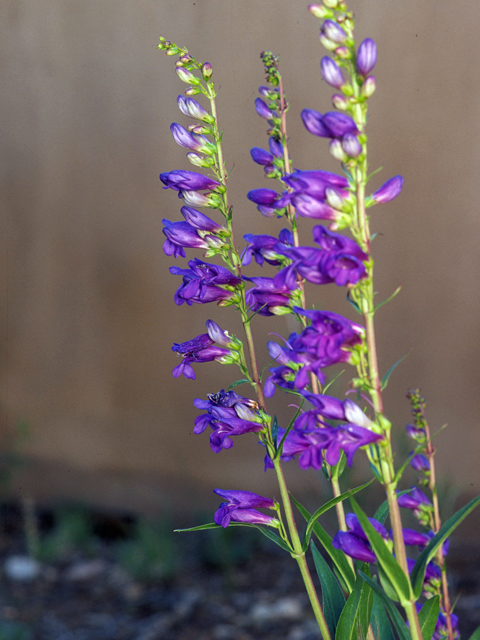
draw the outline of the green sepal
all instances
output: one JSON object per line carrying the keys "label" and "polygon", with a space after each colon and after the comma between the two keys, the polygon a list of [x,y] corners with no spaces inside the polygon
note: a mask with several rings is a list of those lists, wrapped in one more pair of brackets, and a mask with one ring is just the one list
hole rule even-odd
{"label": "green sepal", "polygon": [[[357,638],[366,638],[370,621],[371,611],[373,603],[373,592],[370,586],[364,580],[357,576],[354,588],[349,596],[338,621],[335,637],[335,640],[357,640]],[[361,567],[368,570],[366,563],[362,563]]]}
{"label": "green sepal", "polygon": [[385,573],[396,592],[401,602],[407,602],[411,600],[410,587],[408,579],[388,548],[383,538],[375,529],[368,519],[366,515],[352,496],[350,500],[353,508],[377,558],[379,564]]}
{"label": "green sepal", "polygon": [[393,632],[391,623],[386,613],[384,605],[382,600],[376,591],[374,591],[374,597],[370,624],[375,638],[379,640],[396,640]]}
{"label": "green sepal", "polygon": [[439,594],[425,601],[418,615],[423,640],[431,640],[433,635],[438,618],[440,609],[439,600]]}
{"label": "green sepal", "polygon": [[431,540],[419,556],[416,561],[411,573],[411,580],[415,596],[418,599],[421,593],[427,564],[433,557],[439,547],[444,541],[458,526],[480,502],[480,496],[473,499],[466,505],[459,510],[445,522],[435,536]]}
{"label": "green sepal", "polygon": [[[353,589],[355,582],[355,575],[346,557],[343,552],[333,546],[331,537],[317,521],[313,526],[313,532],[331,558],[346,591],[350,593]],[[291,495],[291,498],[305,520],[308,522],[311,516],[307,509]]]}
{"label": "green sepal", "polygon": [[480,640],[480,626],[476,628],[476,629],[470,637],[469,640]]}
{"label": "green sepal", "polygon": [[390,367],[382,378],[381,383],[381,390],[383,391],[386,387],[388,383],[388,381],[391,375],[394,370],[409,354],[407,354],[401,358]]}
{"label": "green sepal", "polygon": [[391,301],[400,291],[402,287],[401,284],[387,299],[378,304],[374,306],[374,311],[376,311],[384,305]]}
{"label": "green sepal", "polygon": [[357,313],[362,314],[361,310],[358,304],[352,299],[350,295],[350,290],[347,294],[346,298],[347,300],[357,312]]}
{"label": "green sepal", "polygon": [[411,640],[411,637],[407,627],[396,607],[375,581],[362,572],[358,572],[361,577],[374,591],[381,599],[387,613],[398,634],[399,640]]}
{"label": "green sepal", "polygon": [[324,513],[335,506],[337,504],[352,496],[368,486],[373,482],[373,479],[366,483],[352,490],[347,491],[336,497],[330,500],[312,514],[307,522],[307,526],[302,544],[302,550],[305,551],[309,545],[313,527],[317,519]]}
{"label": "green sepal", "polygon": [[314,543],[311,541],[311,549],[316,569],[320,582],[322,594],[322,607],[325,618],[331,637],[334,638],[339,618],[345,605],[345,598],[339,584],[337,579],[323,557],[317,549]]}
{"label": "green sepal", "polygon": [[251,381],[246,378],[244,378],[239,380],[238,380],[229,385],[227,390],[229,391],[238,386],[242,384],[249,383],[251,383]]}

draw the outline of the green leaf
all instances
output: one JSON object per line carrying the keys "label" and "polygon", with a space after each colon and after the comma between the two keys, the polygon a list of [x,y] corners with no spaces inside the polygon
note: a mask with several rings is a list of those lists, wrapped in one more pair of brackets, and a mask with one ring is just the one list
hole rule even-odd
{"label": "green leaf", "polygon": [[480,626],[476,628],[476,629],[471,636],[469,640],[480,640]]}
{"label": "green leaf", "polygon": [[[282,540],[279,536],[269,529],[260,525],[245,523],[230,522],[228,526],[231,527],[236,527],[240,526],[245,527],[256,528],[264,535],[290,554],[292,550],[287,543]],[[184,529],[177,529],[173,532],[188,532],[215,529],[222,529],[221,526],[214,523],[207,523],[209,524],[200,525],[195,527]]]}
{"label": "green leaf", "polygon": [[337,580],[327,563],[312,541],[311,548],[313,557],[318,577],[320,581],[322,593],[322,607],[325,618],[331,637],[334,638],[339,618],[345,605],[345,598]]}
{"label": "green leaf", "polygon": [[370,623],[375,638],[379,640],[395,640],[391,624],[385,610],[384,604],[378,593],[374,591],[374,597]]}
{"label": "green leaf", "polygon": [[326,394],[328,390],[339,377],[344,374],[346,370],[342,370],[342,371],[324,386],[322,390],[322,394]]}
{"label": "green leaf", "polygon": [[378,304],[374,306],[374,311],[376,311],[384,305],[386,304],[394,298],[400,291],[402,287],[401,284],[387,299]]}
{"label": "green leaf", "polygon": [[445,522],[435,536],[431,540],[419,556],[416,561],[411,573],[411,579],[415,596],[418,599],[421,593],[427,564],[433,557],[439,547],[444,541],[458,526],[480,502],[480,496],[473,499],[466,505],[459,510]]}
{"label": "green leaf", "polygon": [[371,610],[373,603],[373,592],[370,586],[363,580],[359,577],[357,577],[354,588],[349,596],[338,622],[335,636],[335,640],[356,640],[359,638],[366,638],[370,621]]}
{"label": "green leaf", "polygon": [[[286,439],[293,427],[294,423],[296,419],[300,413],[306,398],[302,398],[302,401],[300,405],[291,420],[287,428],[284,433],[280,442],[276,450],[277,452],[277,456],[281,456],[283,450],[283,446]],[[276,440],[274,440],[275,446],[276,444]]]}
{"label": "green leaf", "polygon": [[402,603],[410,600],[410,585],[408,579],[388,548],[383,538],[375,529],[368,519],[366,515],[352,496],[350,500],[353,508],[377,558],[379,566],[382,568],[395,590],[399,598]]}
{"label": "green leaf", "polygon": [[433,635],[438,618],[440,609],[439,600],[439,594],[425,601],[418,615],[423,640],[431,640]]}
{"label": "green leaf", "polygon": [[249,383],[251,381],[246,378],[244,378],[239,380],[238,380],[229,385],[228,390],[228,391],[242,384]]}
{"label": "green leaf", "polygon": [[411,637],[407,627],[396,607],[375,581],[360,571],[358,573],[365,582],[367,582],[374,591],[381,599],[389,617],[397,632],[399,640],[411,640]]}
{"label": "green leaf", "polygon": [[[354,573],[346,557],[343,552],[333,546],[331,537],[318,522],[314,522],[313,532],[331,558],[347,591],[350,593],[353,589],[355,582],[355,578]],[[307,522],[310,518],[310,514],[307,509],[292,496],[291,497],[299,511]]]}
{"label": "green leaf", "polygon": [[289,553],[293,552],[292,551],[291,547],[283,540],[276,534],[268,528],[257,525],[253,525],[264,535],[283,549]]}
{"label": "green leaf", "polygon": [[401,358],[390,367],[383,377],[381,381],[381,390],[383,391],[386,387],[388,383],[389,378],[393,371],[409,354],[407,354]]}
{"label": "green leaf", "polygon": [[336,497],[330,500],[312,514],[307,523],[307,527],[304,536],[302,547],[303,551],[307,549],[311,536],[313,526],[317,519],[324,513],[340,502],[353,495],[370,485],[373,481],[373,479],[366,483],[352,490],[347,491]]}

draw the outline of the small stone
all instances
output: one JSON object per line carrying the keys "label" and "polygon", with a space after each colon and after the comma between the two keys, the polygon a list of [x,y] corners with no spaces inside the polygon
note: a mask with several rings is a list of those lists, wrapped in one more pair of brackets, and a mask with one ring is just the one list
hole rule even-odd
{"label": "small stone", "polygon": [[29,582],[33,580],[39,576],[41,569],[40,563],[35,559],[28,556],[14,555],[9,557],[5,560],[4,567],[4,571],[7,578],[18,581]]}
{"label": "small stone", "polygon": [[106,564],[104,560],[100,559],[93,559],[95,560],[81,561],[70,566],[66,571],[64,576],[66,580],[74,582],[87,581],[97,577],[106,571]]}

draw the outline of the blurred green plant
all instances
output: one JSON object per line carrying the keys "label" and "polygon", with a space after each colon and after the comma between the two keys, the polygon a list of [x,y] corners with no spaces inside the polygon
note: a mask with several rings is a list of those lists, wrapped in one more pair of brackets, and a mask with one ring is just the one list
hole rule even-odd
{"label": "blurred green plant", "polygon": [[153,522],[141,518],[135,523],[133,538],[116,543],[116,557],[121,566],[136,580],[143,582],[148,582],[158,580],[170,580],[178,570],[179,560],[173,533],[173,528],[168,521],[164,520]]}
{"label": "blurred green plant", "polygon": [[24,624],[12,621],[8,621],[0,620],[0,640],[29,640],[33,637],[33,633],[31,629]]}
{"label": "blurred green plant", "polygon": [[87,508],[82,505],[71,505],[57,509],[54,515],[54,524],[52,530],[41,538],[38,545],[38,559],[46,562],[64,558],[73,551],[79,550],[90,556],[94,556],[98,549],[98,543],[93,533],[93,524],[91,515]]}

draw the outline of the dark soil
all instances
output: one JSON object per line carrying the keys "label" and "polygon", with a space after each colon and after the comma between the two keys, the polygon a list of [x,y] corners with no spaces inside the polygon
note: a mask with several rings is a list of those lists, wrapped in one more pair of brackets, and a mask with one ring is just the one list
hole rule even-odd
{"label": "dark soil", "polygon": [[[140,535],[132,519],[98,515],[89,518],[88,537],[79,525],[67,535],[65,525],[63,532],[53,526],[53,515],[46,513],[41,517],[42,538],[51,544],[42,546],[44,558],[38,576],[28,581],[8,577],[5,562],[14,555],[25,554],[24,533],[19,510],[14,507],[4,508],[0,555],[0,640],[258,640],[316,640],[320,637],[308,604],[296,564],[287,554],[255,532],[239,530],[169,535],[146,529]],[[456,611],[460,618],[460,631],[466,640],[480,623],[480,547],[452,544],[449,559],[453,601],[459,595]]]}

